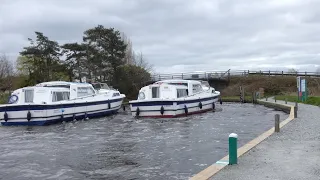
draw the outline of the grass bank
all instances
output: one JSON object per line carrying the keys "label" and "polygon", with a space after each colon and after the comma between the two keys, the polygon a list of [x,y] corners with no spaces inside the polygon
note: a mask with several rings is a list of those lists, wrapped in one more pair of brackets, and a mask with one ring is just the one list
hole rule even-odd
{"label": "grass bank", "polygon": [[279,96],[275,96],[277,100],[286,100],[292,102],[297,102],[307,104],[318,106],[320,106],[320,96],[311,96],[307,98],[307,101],[303,102],[298,100],[298,97],[296,96],[280,95]]}
{"label": "grass bank", "polygon": [[[280,95],[295,95],[297,91],[296,77],[290,76],[264,76],[255,75],[251,76],[231,76],[230,81],[227,87],[221,90],[221,96],[239,96],[239,87],[241,86],[244,88],[245,94],[249,96],[255,91],[259,91],[259,88],[264,88],[265,95],[269,96]],[[320,96],[320,78],[314,78],[306,77],[307,85],[310,96]]]}

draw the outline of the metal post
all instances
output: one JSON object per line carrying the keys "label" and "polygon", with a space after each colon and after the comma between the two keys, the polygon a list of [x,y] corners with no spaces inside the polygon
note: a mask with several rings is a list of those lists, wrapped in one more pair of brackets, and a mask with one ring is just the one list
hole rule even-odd
{"label": "metal post", "polygon": [[298,104],[299,103],[295,102],[294,111],[294,118],[297,118]]}
{"label": "metal post", "polygon": [[237,141],[238,135],[234,133],[231,133],[229,136],[229,165],[237,164]]}
{"label": "metal post", "polygon": [[275,116],[275,132],[280,132],[280,125],[279,127],[280,123],[280,116],[281,115],[277,114]]}

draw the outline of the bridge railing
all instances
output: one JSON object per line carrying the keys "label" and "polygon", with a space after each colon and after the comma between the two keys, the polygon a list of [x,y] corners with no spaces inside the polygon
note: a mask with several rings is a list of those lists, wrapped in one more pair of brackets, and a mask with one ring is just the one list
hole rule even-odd
{"label": "bridge railing", "polygon": [[181,73],[163,74],[154,74],[151,76],[151,80],[156,81],[164,80],[169,79],[195,79],[193,80],[200,79],[224,79],[228,78],[228,73],[225,72],[227,71],[208,71],[204,72],[199,72]]}
{"label": "bridge railing", "polygon": [[298,71],[294,72],[282,71],[270,71],[272,70],[264,71],[258,71],[242,70],[238,70],[230,73],[230,76],[244,76],[255,75],[272,76],[303,76],[316,77],[320,77],[320,73],[318,72]]}
{"label": "bridge railing", "polygon": [[154,74],[150,77],[152,81],[157,81],[169,79],[191,79],[195,80],[200,79],[198,80],[209,79],[219,79],[226,80],[231,76],[247,76],[252,75],[273,76],[301,76],[316,77],[320,77],[320,72],[309,72],[305,71],[303,72],[299,71],[295,72],[281,71],[273,71],[269,70],[265,71],[260,71],[242,70],[230,71],[230,69],[226,71],[214,71],[196,72],[182,73],[162,74]]}

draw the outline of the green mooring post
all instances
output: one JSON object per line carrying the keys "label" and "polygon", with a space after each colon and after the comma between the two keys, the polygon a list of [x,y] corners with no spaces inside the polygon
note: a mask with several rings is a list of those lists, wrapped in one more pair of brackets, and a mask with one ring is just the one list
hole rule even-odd
{"label": "green mooring post", "polygon": [[229,165],[237,164],[237,141],[238,135],[234,133],[231,133],[229,136]]}

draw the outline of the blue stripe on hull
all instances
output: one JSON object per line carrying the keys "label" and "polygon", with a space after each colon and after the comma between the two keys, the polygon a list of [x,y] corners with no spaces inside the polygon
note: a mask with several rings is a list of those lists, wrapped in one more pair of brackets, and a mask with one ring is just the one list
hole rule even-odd
{"label": "blue stripe on hull", "polygon": [[219,96],[215,96],[213,97],[198,99],[190,100],[174,101],[149,101],[141,102],[137,102],[129,103],[133,106],[131,107],[144,106],[156,106],[169,105],[174,105],[172,104],[176,102],[177,104],[178,105],[182,104],[186,104],[198,102],[203,101],[214,100],[219,98]]}
{"label": "blue stripe on hull", "polygon": [[97,105],[106,104],[110,103],[119,102],[123,100],[123,98],[117,98],[119,99],[114,99],[102,101],[87,102],[71,103],[65,104],[47,105],[36,104],[24,105],[17,105],[11,106],[13,105],[7,106],[0,106],[0,112],[11,111],[17,111],[36,110],[47,110],[51,109],[68,108],[79,107],[86,106]]}
{"label": "blue stripe on hull", "polygon": [[[73,121],[73,117],[72,116],[70,117],[66,117],[62,119],[60,118],[49,120],[37,121],[33,121],[31,120],[30,122],[26,121],[20,122],[9,122],[11,121],[6,122],[2,122],[0,123],[4,126],[20,126],[18,125],[27,126],[41,126],[53,124],[60,123],[64,121],[69,122],[69,121]],[[114,109],[116,110],[111,110],[100,112],[95,113],[87,114],[88,118],[93,118],[102,117],[108,115],[116,114],[119,109]],[[78,115],[80,116],[76,116],[76,120],[79,120],[84,119],[85,115]]]}

